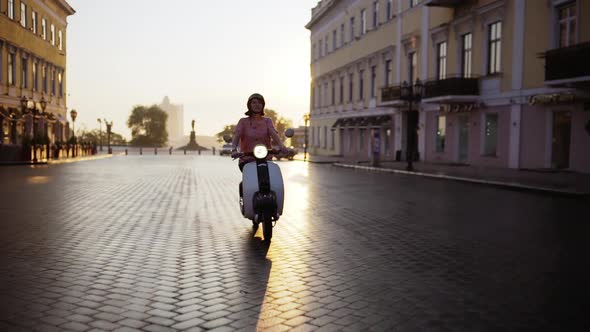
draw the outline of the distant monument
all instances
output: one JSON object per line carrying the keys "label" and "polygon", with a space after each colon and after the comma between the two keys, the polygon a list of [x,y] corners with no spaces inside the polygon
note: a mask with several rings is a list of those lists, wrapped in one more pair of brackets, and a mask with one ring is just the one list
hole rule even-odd
{"label": "distant monument", "polygon": [[194,128],[195,124],[195,120],[193,119],[191,123],[192,130],[190,134],[190,139],[188,144],[184,146],[178,148],[175,150],[201,151],[204,150],[209,150],[209,149],[199,145],[196,141],[196,136]]}

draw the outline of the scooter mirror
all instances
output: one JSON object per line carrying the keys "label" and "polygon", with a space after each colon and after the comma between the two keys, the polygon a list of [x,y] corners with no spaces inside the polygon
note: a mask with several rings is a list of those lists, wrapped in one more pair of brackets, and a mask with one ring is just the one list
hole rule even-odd
{"label": "scooter mirror", "polygon": [[293,137],[294,135],[294,130],[292,128],[288,128],[287,130],[286,128],[285,135],[287,137]]}
{"label": "scooter mirror", "polygon": [[223,138],[226,143],[230,143],[232,140],[232,136],[231,136],[227,134],[223,136]]}

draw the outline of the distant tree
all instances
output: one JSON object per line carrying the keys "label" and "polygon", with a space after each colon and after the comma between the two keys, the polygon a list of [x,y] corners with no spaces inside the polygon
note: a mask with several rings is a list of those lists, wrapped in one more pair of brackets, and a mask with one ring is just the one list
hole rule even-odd
{"label": "distant tree", "polygon": [[227,136],[233,137],[236,125],[226,125],[223,130],[219,132],[215,135],[218,142],[223,143],[221,144],[225,143],[224,136],[229,135]]}
{"label": "distant tree", "polygon": [[[100,144],[100,134],[102,134],[102,141],[103,145],[107,146],[107,134],[104,130],[99,133],[99,129],[88,130],[84,129],[85,130],[77,130],[77,141],[84,141],[94,143],[95,141],[97,145]],[[127,143],[126,139],[120,134],[111,131],[111,145],[126,145]]]}
{"label": "distant tree", "polygon": [[131,139],[130,144],[134,146],[149,146],[160,147],[165,145],[168,140],[168,134],[166,128],[166,124],[168,115],[161,109],[158,106],[154,105],[147,107],[139,105],[134,107],[128,120],[127,125],[131,130],[132,139]]}
{"label": "distant tree", "polygon": [[292,128],[293,124],[291,120],[288,119],[281,116],[279,116],[277,112],[271,109],[264,109],[265,117],[269,117],[272,120],[276,130],[278,131],[279,136],[283,141],[285,140],[285,136],[284,134],[286,129],[291,128]]}

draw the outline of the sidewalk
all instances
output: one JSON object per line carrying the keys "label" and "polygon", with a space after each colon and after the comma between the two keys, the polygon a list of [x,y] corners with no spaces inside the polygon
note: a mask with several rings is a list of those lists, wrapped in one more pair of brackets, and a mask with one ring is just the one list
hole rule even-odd
{"label": "sidewalk", "polygon": [[[361,161],[335,156],[324,156],[308,155],[307,161],[314,163],[325,163],[340,167],[413,175],[449,180],[468,182],[495,186],[519,190],[525,190],[551,194],[558,194],[574,196],[590,196],[590,174],[579,173],[568,171],[494,168],[452,164],[417,162],[413,164],[415,171],[411,172],[406,171],[407,162],[385,161],[381,162],[379,167],[375,167],[367,160]],[[303,161],[303,155],[296,155],[296,160]]]}
{"label": "sidewalk", "polygon": [[40,160],[36,162],[28,161],[16,161],[0,162],[0,166],[15,166],[20,165],[29,166],[44,165],[59,164],[76,162],[101,159],[108,158],[112,157],[114,155],[104,154],[97,154],[95,155],[78,157],[62,158],[58,159]]}

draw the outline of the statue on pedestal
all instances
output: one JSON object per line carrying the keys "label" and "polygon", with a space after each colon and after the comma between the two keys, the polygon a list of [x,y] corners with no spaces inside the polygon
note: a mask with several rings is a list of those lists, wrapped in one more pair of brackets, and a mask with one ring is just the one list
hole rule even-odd
{"label": "statue on pedestal", "polygon": [[191,130],[189,143],[187,145],[177,148],[177,150],[183,150],[196,151],[209,150],[209,149],[199,145],[196,141],[196,136],[194,128],[195,124],[194,118],[191,122],[191,126],[192,130]]}

